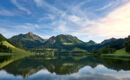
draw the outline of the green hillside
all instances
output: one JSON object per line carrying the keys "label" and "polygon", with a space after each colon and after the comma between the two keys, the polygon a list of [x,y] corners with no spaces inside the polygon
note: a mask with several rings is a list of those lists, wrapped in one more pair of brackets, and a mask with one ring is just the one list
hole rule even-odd
{"label": "green hillside", "polygon": [[120,58],[118,57],[123,58],[129,58],[130,57],[130,53],[126,52],[124,48],[122,49],[116,51],[116,52],[109,54],[102,54],[101,56],[105,57],[109,57],[114,58],[115,57]]}
{"label": "green hillside", "polygon": [[12,45],[6,41],[1,41],[0,43],[3,43],[1,44],[11,49],[13,51],[9,53],[0,52],[0,55],[4,54],[7,55],[5,54],[14,55],[30,55],[30,52],[28,51],[26,51],[22,49],[16,47]]}
{"label": "green hillside", "polygon": [[0,35],[0,41],[1,39],[0,44],[0,57],[7,56],[8,57],[9,56],[11,57],[7,60],[6,60],[0,64],[0,68],[1,68],[9,64],[10,63],[11,63],[19,59],[32,55],[33,54],[29,52],[22,49],[16,47],[8,42],[6,38],[4,36]]}
{"label": "green hillside", "polygon": [[[27,52],[27,51],[24,50],[16,47],[16,46],[9,43],[5,37],[1,34],[0,35],[0,44],[1,48],[0,46],[1,50],[3,48],[3,49],[7,48],[11,49],[11,52],[8,53],[12,54],[21,54],[21,55]],[[3,52],[4,52],[5,51],[3,51]],[[1,52],[2,52],[2,51],[1,51]]]}
{"label": "green hillside", "polygon": [[6,41],[2,41],[1,43],[6,46],[12,48],[17,48]]}

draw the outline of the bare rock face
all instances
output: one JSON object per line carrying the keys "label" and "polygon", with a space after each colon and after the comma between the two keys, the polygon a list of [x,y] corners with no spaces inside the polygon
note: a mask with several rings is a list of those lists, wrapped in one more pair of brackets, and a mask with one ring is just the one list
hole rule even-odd
{"label": "bare rock face", "polygon": [[42,40],[42,38],[41,37],[37,35],[32,33],[33,32],[29,32],[26,34],[24,35],[30,37],[30,39],[35,40]]}
{"label": "bare rock face", "polygon": [[34,34],[32,32],[28,32],[27,35],[31,35],[30,36]]}

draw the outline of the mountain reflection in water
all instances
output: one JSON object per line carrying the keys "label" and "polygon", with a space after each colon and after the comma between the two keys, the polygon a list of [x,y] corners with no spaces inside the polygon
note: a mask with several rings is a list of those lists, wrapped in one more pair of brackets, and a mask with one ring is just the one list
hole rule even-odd
{"label": "mountain reflection in water", "polygon": [[[84,57],[83,55],[82,57],[76,56],[68,56],[70,57],[63,56],[57,57],[59,56],[51,57],[37,56],[33,56],[31,57],[25,58],[14,62],[4,67],[0,70],[0,80],[87,80],[85,79],[90,80],[130,80],[130,60],[112,59],[108,59],[98,58],[90,56]],[[2,64],[2,59],[1,62]],[[8,60],[7,58],[6,60]]]}

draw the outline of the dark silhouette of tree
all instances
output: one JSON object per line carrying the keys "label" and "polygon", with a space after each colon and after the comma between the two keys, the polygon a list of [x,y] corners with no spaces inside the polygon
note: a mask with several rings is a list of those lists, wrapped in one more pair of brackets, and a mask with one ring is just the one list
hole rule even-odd
{"label": "dark silhouette of tree", "polygon": [[127,41],[125,44],[125,50],[130,53],[130,41]]}
{"label": "dark silhouette of tree", "polygon": [[98,50],[97,52],[100,53],[107,53],[105,54],[112,53],[113,53],[117,50],[114,48],[109,46],[105,46],[107,47],[104,47]]}

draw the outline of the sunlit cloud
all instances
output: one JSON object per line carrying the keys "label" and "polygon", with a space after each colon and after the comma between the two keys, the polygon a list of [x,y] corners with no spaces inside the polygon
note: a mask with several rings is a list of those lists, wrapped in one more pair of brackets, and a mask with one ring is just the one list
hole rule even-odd
{"label": "sunlit cloud", "polygon": [[89,33],[88,35],[95,36],[93,35],[107,37],[107,38],[114,37],[120,38],[121,37],[125,37],[129,35],[130,35],[130,2],[126,3],[128,4],[125,4],[122,6],[113,11],[108,15],[104,18],[96,22],[92,27],[87,28],[85,29],[90,32]]}

